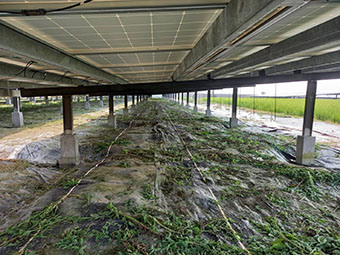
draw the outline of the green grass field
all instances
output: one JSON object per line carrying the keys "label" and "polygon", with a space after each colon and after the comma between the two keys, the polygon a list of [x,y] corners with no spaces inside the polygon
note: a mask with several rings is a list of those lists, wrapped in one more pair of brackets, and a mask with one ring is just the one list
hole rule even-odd
{"label": "green grass field", "polygon": [[[315,109],[315,119],[336,123],[340,123],[340,100],[332,99],[317,99]],[[276,112],[281,115],[298,116],[303,116],[305,100],[303,99],[277,98],[276,101]],[[255,110],[263,111],[268,112],[274,112],[274,98],[255,98]],[[253,109],[253,98],[239,98],[238,103],[238,107]],[[231,105],[232,99],[230,98],[224,98],[214,97],[210,99],[212,103],[220,104]],[[203,98],[202,101],[206,101],[206,98]]]}

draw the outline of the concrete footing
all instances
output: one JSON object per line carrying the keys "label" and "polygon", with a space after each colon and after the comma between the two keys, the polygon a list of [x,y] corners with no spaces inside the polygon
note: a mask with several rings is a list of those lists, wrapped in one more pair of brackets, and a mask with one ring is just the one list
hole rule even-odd
{"label": "concrete footing", "polygon": [[304,165],[309,165],[313,163],[314,162],[315,152],[315,146],[316,138],[312,136],[298,136],[297,139],[296,161],[296,163]]}
{"label": "concrete footing", "polygon": [[209,109],[207,109],[205,113],[206,116],[210,117],[211,115],[211,110]]}
{"label": "concrete footing", "polygon": [[115,130],[117,127],[116,115],[108,115],[108,125],[114,128]]}
{"label": "concrete footing", "polygon": [[238,119],[235,117],[233,117],[229,119],[229,122],[230,128],[234,128],[238,126]]}
{"label": "concrete footing", "polygon": [[16,128],[24,126],[24,122],[23,113],[21,112],[13,112],[11,113],[12,119],[12,126]]}
{"label": "concrete footing", "polygon": [[61,157],[58,162],[60,168],[70,167],[79,164],[80,160],[79,148],[77,139],[76,134],[69,133],[66,133],[62,134],[60,139],[61,149]]}
{"label": "concrete footing", "polygon": [[90,110],[90,103],[91,102],[87,101],[85,103],[85,110]]}

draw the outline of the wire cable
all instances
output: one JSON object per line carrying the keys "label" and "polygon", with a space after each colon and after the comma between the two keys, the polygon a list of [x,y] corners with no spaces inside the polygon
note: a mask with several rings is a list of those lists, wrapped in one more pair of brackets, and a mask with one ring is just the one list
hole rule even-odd
{"label": "wire cable", "polygon": [[58,12],[71,9],[88,3],[94,1],[92,0],[86,0],[72,5],[56,9],[48,10],[43,9],[43,8],[27,10],[15,11],[0,11],[0,12],[10,14],[28,16],[41,16],[54,12]]}
{"label": "wire cable", "polygon": [[26,77],[26,72],[29,67],[33,64],[37,64],[38,63],[34,61],[31,61],[27,62],[27,63],[24,69],[23,69],[15,75],[17,76],[20,75],[22,73],[24,73],[24,77]]}

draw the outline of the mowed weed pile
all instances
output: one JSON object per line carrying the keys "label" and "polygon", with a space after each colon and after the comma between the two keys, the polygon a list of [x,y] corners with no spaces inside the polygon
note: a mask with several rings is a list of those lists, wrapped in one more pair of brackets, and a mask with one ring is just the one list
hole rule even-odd
{"label": "mowed weed pile", "polygon": [[[315,118],[319,120],[327,121],[335,123],[340,123],[340,100],[332,99],[317,99],[315,109]],[[294,116],[303,116],[304,113],[305,99],[276,98],[276,112],[280,114]],[[247,97],[249,98],[238,98],[238,106],[244,108],[253,109],[255,100],[255,110],[263,111],[268,112],[274,112],[275,106],[275,98],[256,98],[255,99]],[[228,105],[231,105],[233,99],[229,98],[212,97],[211,100],[212,103]],[[206,98],[201,100],[202,101],[206,101]]]}

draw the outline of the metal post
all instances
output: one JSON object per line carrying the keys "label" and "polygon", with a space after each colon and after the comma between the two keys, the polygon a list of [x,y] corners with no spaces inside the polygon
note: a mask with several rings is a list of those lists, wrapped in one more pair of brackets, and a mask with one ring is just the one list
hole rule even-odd
{"label": "metal post", "polygon": [[113,115],[114,113],[114,100],[113,95],[109,95],[109,115]]}
{"label": "metal post", "polygon": [[309,165],[314,162],[315,146],[315,137],[312,137],[312,133],[314,116],[315,103],[316,97],[317,81],[312,80],[308,82],[305,103],[305,110],[304,114],[303,127],[302,136],[297,136],[297,140],[296,161],[298,164]]}
{"label": "metal post", "polygon": [[211,116],[211,111],[210,107],[211,99],[211,92],[209,89],[207,92],[207,103],[206,116]]}
{"label": "metal post", "polygon": [[189,108],[189,94],[191,93],[187,92],[187,100],[186,107]]}
{"label": "metal post", "polygon": [[88,95],[86,95],[85,110],[90,110],[90,99]]}
{"label": "metal post", "polygon": [[72,96],[66,95],[68,96],[63,96],[62,100],[63,106],[63,115],[64,131],[65,133],[68,129],[71,133],[73,129],[73,122],[72,105]]}
{"label": "metal post", "polygon": [[237,111],[237,106],[238,92],[238,88],[233,88],[232,103],[232,116],[229,123],[231,128],[237,127],[238,126]]}
{"label": "metal post", "polygon": [[108,121],[108,125],[113,127],[115,129],[117,127],[116,122],[116,116],[114,114],[114,99],[113,95],[109,95],[109,112]]}
{"label": "metal post", "polygon": [[124,106],[123,113],[124,115],[128,115],[128,97],[126,94],[124,97]]}
{"label": "metal post", "polygon": [[302,135],[305,136],[311,136],[312,134],[313,123],[314,117],[315,102],[316,98],[316,94],[317,82],[315,81],[309,81],[307,87],[307,91],[305,103],[305,108],[303,126],[303,131]]}
{"label": "metal post", "polygon": [[76,136],[73,132],[73,124],[72,101],[72,96],[68,95],[64,95],[62,98],[63,112],[63,120],[64,132],[61,136],[61,157],[58,163],[61,168],[67,167],[79,164],[80,159],[78,143]]}
{"label": "metal post", "polygon": [[197,104],[197,98],[198,94],[197,91],[195,91],[194,96],[194,112],[197,112],[198,111]]}

